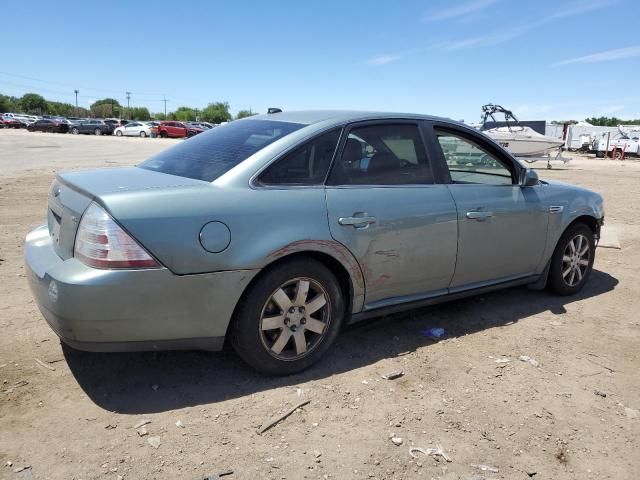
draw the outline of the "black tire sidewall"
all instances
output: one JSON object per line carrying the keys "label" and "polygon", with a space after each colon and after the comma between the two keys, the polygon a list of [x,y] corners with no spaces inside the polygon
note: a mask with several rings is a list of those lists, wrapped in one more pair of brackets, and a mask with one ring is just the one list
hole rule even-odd
{"label": "black tire sidewall", "polygon": [[[559,240],[551,260],[551,264],[549,272],[548,287],[554,292],[560,295],[571,295],[577,293],[584,287],[590,276],[595,258],[595,242],[593,236],[593,231],[586,225],[582,223],[578,223],[568,228]],[[565,283],[562,274],[562,258],[568,241],[578,234],[583,234],[589,243],[590,255],[588,267],[581,281],[574,286],[570,286]]]}
{"label": "black tire sidewall", "polygon": [[[235,350],[244,361],[257,370],[268,375],[287,375],[299,372],[309,367],[319,360],[333,344],[341,328],[345,312],[343,295],[338,282],[332,272],[321,263],[312,259],[298,259],[278,265],[264,272],[241,298],[230,327],[230,340]],[[290,280],[298,277],[312,278],[323,286],[329,297],[332,315],[328,331],[320,344],[307,356],[298,360],[286,361],[278,359],[269,354],[261,339],[259,324],[263,306],[271,294],[280,286]]]}

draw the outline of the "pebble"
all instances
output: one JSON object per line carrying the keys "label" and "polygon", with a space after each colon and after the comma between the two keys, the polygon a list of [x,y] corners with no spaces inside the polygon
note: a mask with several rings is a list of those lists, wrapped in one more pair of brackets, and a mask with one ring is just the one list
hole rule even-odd
{"label": "pebble", "polygon": [[175,422],[176,427],[180,428],[184,428],[184,426],[182,422],[180,421],[182,420],[179,420]]}
{"label": "pebble", "polygon": [[400,437],[392,437],[391,439],[392,443],[393,443],[397,446],[398,446],[402,445],[403,441],[404,440]]}
{"label": "pebble", "polygon": [[521,361],[530,363],[532,366],[537,367],[539,366],[539,362],[532,358],[526,355],[521,355],[519,358]]}
{"label": "pebble", "polygon": [[160,437],[156,436],[152,437],[148,437],[147,441],[152,447],[157,449],[161,445],[161,441]]}

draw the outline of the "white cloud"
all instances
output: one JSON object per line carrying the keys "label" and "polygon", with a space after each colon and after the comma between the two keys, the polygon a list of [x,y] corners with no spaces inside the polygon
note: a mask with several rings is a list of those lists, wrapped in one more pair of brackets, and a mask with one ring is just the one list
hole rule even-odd
{"label": "white cloud", "polygon": [[450,51],[461,50],[474,47],[497,45],[508,41],[518,37],[530,30],[537,27],[540,23],[532,23],[530,24],[503,30],[490,34],[442,44],[440,46],[443,50]]}
{"label": "white cloud", "polygon": [[401,55],[395,54],[386,54],[373,57],[365,61],[366,64],[372,66],[380,66],[389,64],[399,60],[401,57]]}
{"label": "white cloud", "polygon": [[640,45],[611,50],[561,61],[554,64],[556,66],[572,64],[596,63],[598,62],[611,61],[629,58],[638,57],[640,56]]}
{"label": "white cloud", "polygon": [[594,10],[611,6],[618,1],[616,0],[590,0],[592,1],[578,3],[557,11],[557,12],[549,17],[550,19],[555,20],[567,18],[582,14]]}
{"label": "white cloud", "polygon": [[430,21],[438,21],[451,19],[460,17],[485,9],[498,2],[500,0],[469,0],[467,2],[445,9],[428,12],[425,16],[425,20]]}
{"label": "white cloud", "polygon": [[594,10],[603,8],[615,3],[615,0],[593,0],[585,2],[576,3],[549,16],[541,18],[522,25],[504,29],[481,36],[469,38],[442,44],[437,47],[446,51],[452,51],[484,46],[492,46],[507,42],[539,27],[564,19],[576,16]]}

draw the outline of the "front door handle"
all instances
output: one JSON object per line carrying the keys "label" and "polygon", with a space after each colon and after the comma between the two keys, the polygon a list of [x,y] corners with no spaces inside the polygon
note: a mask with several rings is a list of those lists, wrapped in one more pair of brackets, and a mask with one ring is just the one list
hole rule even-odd
{"label": "front door handle", "polygon": [[466,213],[466,217],[469,219],[474,219],[480,221],[482,221],[493,216],[493,213],[489,211],[470,211]]}
{"label": "front door handle", "polygon": [[377,219],[372,216],[370,216],[366,213],[356,213],[350,217],[341,217],[337,220],[339,224],[345,226],[352,226],[356,228],[364,228],[368,227],[368,225],[376,223]]}

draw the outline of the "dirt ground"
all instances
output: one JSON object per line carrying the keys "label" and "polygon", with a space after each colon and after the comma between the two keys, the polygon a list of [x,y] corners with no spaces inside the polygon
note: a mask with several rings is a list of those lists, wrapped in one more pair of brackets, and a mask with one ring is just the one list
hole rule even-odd
{"label": "dirt ground", "polygon": [[[233,470],[225,479],[498,479],[636,479],[640,470],[640,282],[640,161],[595,160],[582,155],[549,171],[536,163],[540,177],[571,182],[604,194],[607,228],[615,227],[622,249],[599,248],[592,278],[580,295],[562,298],[523,287],[389,317],[348,328],[324,360],[311,370],[286,378],[265,378],[251,371],[232,353],[181,352],[121,354],[91,354],[64,350],[37,310],[25,280],[22,253],[24,234],[44,219],[47,192],[56,170],[135,163],[177,141],[153,139],[72,136],[0,130],[0,371],[0,479],[199,479]],[[255,429],[307,399],[309,403],[260,436]],[[445,327],[448,339],[435,343],[419,333],[427,327]],[[410,447],[442,448],[451,462],[439,457],[408,453]],[[381,376],[402,369],[403,377],[388,381]],[[134,426],[146,420],[146,436]],[[533,358],[539,365],[519,360],[522,354]],[[161,444],[156,448],[149,443],[156,436]]]}

